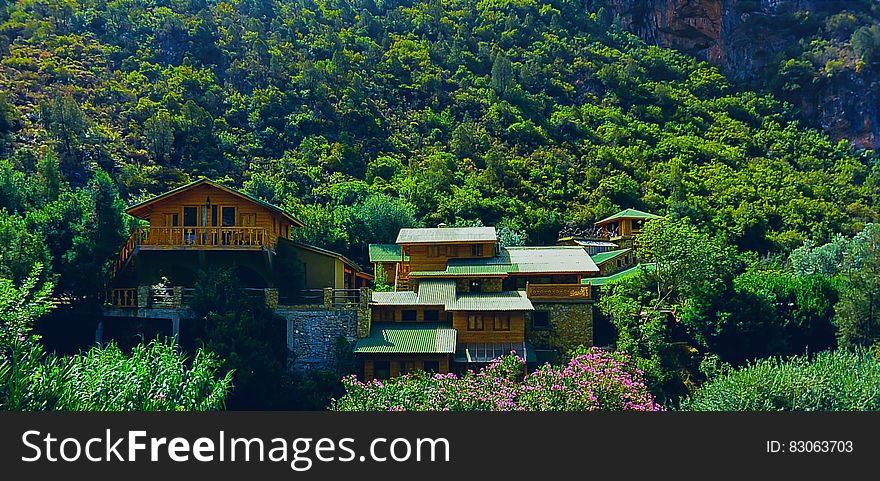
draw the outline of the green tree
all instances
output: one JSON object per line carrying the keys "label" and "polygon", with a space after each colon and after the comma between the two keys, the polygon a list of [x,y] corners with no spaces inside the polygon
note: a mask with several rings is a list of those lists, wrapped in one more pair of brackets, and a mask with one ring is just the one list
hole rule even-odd
{"label": "green tree", "polygon": [[836,316],[835,321],[837,325],[841,343],[846,346],[859,345],[874,345],[880,338],[880,224],[870,224],[852,240],[857,247],[848,255],[844,281],[841,289],[840,300],[835,306]]}

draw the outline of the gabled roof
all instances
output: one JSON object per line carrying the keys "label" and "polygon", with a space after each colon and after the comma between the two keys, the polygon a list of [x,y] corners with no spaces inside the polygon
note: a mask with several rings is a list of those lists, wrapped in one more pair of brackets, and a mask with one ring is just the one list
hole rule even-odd
{"label": "gabled roof", "polygon": [[450,354],[455,352],[457,332],[451,327],[435,323],[373,323],[368,337],[362,338],[357,341],[354,352],[359,353],[414,353],[425,354],[429,353]]}
{"label": "gabled roof", "polygon": [[593,261],[598,265],[611,260],[632,250],[631,248],[624,248],[626,249],[621,249],[603,252],[598,253],[592,255]]}
{"label": "gabled roof", "polygon": [[599,221],[594,224],[598,225],[603,224],[614,220],[623,218],[646,219],[650,219],[659,218],[660,216],[653,214],[630,208],[621,211],[613,215]]}
{"label": "gabled roof", "polygon": [[494,227],[463,227],[459,228],[451,227],[442,227],[438,228],[406,228],[400,229],[396,242],[398,244],[441,243],[470,242],[493,242],[497,241],[496,231]]}
{"label": "gabled roof", "polygon": [[637,265],[608,276],[587,278],[582,279],[582,284],[589,284],[593,286],[602,286],[608,283],[613,282],[640,272],[644,272],[648,273],[656,270],[656,264],[652,263],[647,263],[643,264],[637,264]]}
{"label": "gabled roof", "polygon": [[199,185],[209,185],[213,187],[244,199],[258,204],[286,218],[299,227],[303,227],[306,225],[282,209],[274,205],[264,201],[238,190],[227,187],[207,178],[202,178],[181,186],[149,199],[131,206],[125,210],[130,215],[136,217],[140,217],[138,212],[158,201],[168,198]]}
{"label": "gabled roof", "polygon": [[[327,249],[304,243],[283,238],[280,238],[282,242],[286,242],[294,246],[327,256],[336,258],[360,273],[364,273],[359,265],[341,254],[331,251]],[[366,275],[373,279],[369,274],[364,274]]]}
{"label": "gabled roof", "polygon": [[402,246],[395,244],[371,244],[368,246],[369,254],[369,259],[371,263],[384,262],[397,262],[402,260]]}

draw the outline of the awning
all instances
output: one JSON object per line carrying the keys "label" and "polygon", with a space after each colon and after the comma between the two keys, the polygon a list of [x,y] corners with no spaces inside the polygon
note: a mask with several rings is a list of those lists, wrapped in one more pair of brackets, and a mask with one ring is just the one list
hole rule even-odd
{"label": "awning", "polygon": [[393,323],[372,323],[369,337],[358,339],[354,352],[359,354],[380,353],[406,353],[437,354],[450,354],[455,352],[457,331],[451,327],[435,323],[411,323],[395,322]]}

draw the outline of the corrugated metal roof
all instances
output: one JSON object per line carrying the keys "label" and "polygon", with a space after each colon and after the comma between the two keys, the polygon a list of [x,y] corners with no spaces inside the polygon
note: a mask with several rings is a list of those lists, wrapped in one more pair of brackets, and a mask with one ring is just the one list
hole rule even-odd
{"label": "corrugated metal roof", "polygon": [[455,280],[443,280],[427,280],[419,282],[418,289],[418,297],[420,304],[435,305],[441,305],[445,304],[456,297],[456,284]]}
{"label": "corrugated metal roof", "polygon": [[354,350],[357,353],[430,353],[453,354],[456,349],[456,331],[451,327],[435,323],[372,323],[370,336],[358,340]]}
{"label": "corrugated metal roof", "polygon": [[659,218],[660,216],[635,209],[629,208],[621,211],[613,215],[601,220],[596,222],[597,225],[605,223],[614,220],[622,218],[626,218],[647,219]]}
{"label": "corrugated metal roof", "polygon": [[570,273],[595,272],[599,270],[594,261],[581,246],[545,246],[543,247],[509,247],[505,249],[509,257],[510,263],[517,266],[517,273]]}
{"label": "corrugated metal roof", "polygon": [[598,265],[613,259],[632,250],[631,248],[627,248],[616,250],[603,252],[592,255],[592,260]]}
{"label": "corrugated metal roof", "polygon": [[439,279],[433,279],[420,281],[418,287],[418,291],[377,292],[373,292],[372,305],[392,305],[411,306],[420,305],[443,306],[448,302],[455,298],[455,280]]}
{"label": "corrugated metal roof", "polygon": [[370,244],[368,248],[369,252],[369,259],[371,263],[378,262],[392,262],[401,261],[402,257],[402,246],[395,244]]}
{"label": "corrugated metal roof", "polygon": [[582,284],[589,284],[593,286],[602,286],[606,284],[634,274],[640,271],[646,272],[652,272],[656,270],[656,264],[652,263],[645,263],[643,264],[637,264],[637,265],[616,273],[608,276],[588,278],[582,279]]}
{"label": "corrugated metal roof", "polygon": [[504,291],[496,293],[471,293],[459,295],[453,302],[446,304],[446,311],[511,311],[534,310],[533,305],[526,295],[525,291]]}
{"label": "corrugated metal roof", "polygon": [[409,291],[397,291],[395,292],[374,292],[372,296],[372,303],[375,305],[419,305],[417,292]]}
{"label": "corrugated metal roof", "polygon": [[493,242],[497,240],[496,231],[494,227],[464,227],[460,228],[448,227],[442,228],[405,228],[400,230],[396,242],[397,244],[416,243],[468,242]]}
{"label": "corrugated metal roof", "polygon": [[522,273],[581,273],[598,272],[598,268],[588,253],[581,246],[530,246],[528,247],[510,247],[502,248],[498,255],[491,258],[471,259],[452,259],[448,261],[447,272],[454,272],[458,270],[466,273],[469,269],[478,272],[483,268],[493,272]]}
{"label": "corrugated metal roof", "polygon": [[516,266],[510,265],[448,265],[446,271],[414,271],[410,272],[409,276],[414,278],[425,277],[440,277],[463,276],[506,276],[509,272],[516,271]]}

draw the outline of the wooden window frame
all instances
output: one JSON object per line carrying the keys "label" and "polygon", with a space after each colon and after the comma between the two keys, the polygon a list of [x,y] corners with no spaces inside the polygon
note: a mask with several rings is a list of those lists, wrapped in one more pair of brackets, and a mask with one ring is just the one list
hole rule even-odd
{"label": "wooden window frame", "polygon": [[484,318],[482,314],[469,314],[467,321],[467,331],[481,331],[485,330],[485,322]]}
{"label": "wooden window frame", "polygon": [[484,254],[484,248],[483,244],[473,244],[471,247],[471,253],[472,257],[482,257]]}
{"label": "wooden window frame", "polygon": [[510,314],[495,314],[493,321],[493,331],[511,331],[511,321]]}

